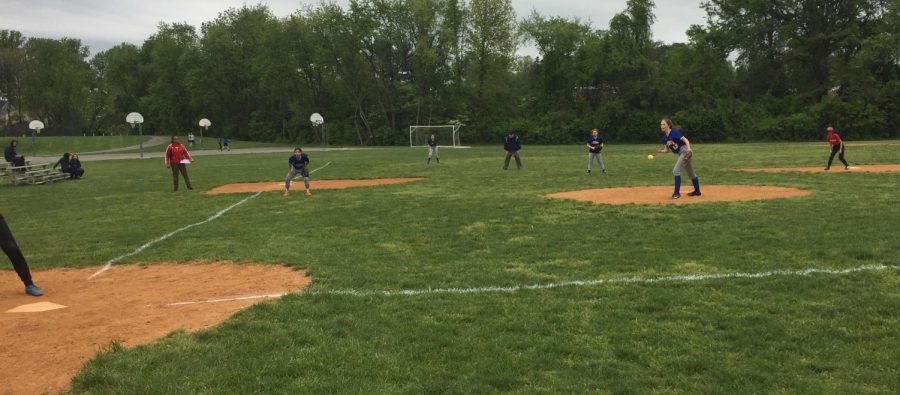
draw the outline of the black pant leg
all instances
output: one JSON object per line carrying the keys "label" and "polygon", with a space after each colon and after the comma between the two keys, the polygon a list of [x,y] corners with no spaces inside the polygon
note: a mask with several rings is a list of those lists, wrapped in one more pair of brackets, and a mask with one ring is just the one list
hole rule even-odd
{"label": "black pant leg", "polygon": [[185,184],[188,189],[192,189],[192,188],[189,177],[187,171],[187,166],[184,164],[179,163],[178,165],[178,169],[181,173],[185,182]]}
{"label": "black pant leg", "polygon": [[838,153],[839,149],[832,149],[832,150],[827,163],[827,167],[831,167],[833,160],[836,154]]}
{"label": "black pant leg", "polygon": [[24,257],[15,240],[4,218],[0,213],[0,247],[11,261],[17,274],[26,287],[33,284],[29,268]]}
{"label": "black pant leg", "polygon": [[179,184],[178,177],[178,168],[179,164],[172,164],[171,167],[173,178],[173,183],[175,192],[176,191],[178,191]]}

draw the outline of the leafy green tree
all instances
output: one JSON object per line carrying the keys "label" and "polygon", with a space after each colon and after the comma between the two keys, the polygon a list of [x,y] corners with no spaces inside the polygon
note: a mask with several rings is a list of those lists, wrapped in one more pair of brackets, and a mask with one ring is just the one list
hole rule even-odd
{"label": "leafy green tree", "polygon": [[[0,30],[0,99],[7,100],[10,104],[10,110],[16,110],[15,114],[18,122],[22,122],[22,81],[25,69],[25,52],[24,48],[25,38],[20,32],[12,30]],[[6,120],[6,129],[10,129],[14,118],[12,111],[10,111],[10,115]]]}
{"label": "leafy green tree", "polygon": [[516,17],[510,0],[472,0],[469,5],[466,35],[467,62],[469,69],[469,78],[468,82],[470,91],[472,114],[478,122],[482,122],[481,129],[486,130],[488,115],[493,117],[507,115],[510,111],[511,96],[508,87],[509,72],[517,46],[516,25]]}
{"label": "leafy green tree", "polygon": [[26,55],[23,83],[23,102],[29,113],[35,118],[43,120],[48,128],[61,128],[71,131],[78,129],[84,124],[84,105],[90,83],[90,69],[86,61],[88,49],[82,45],[80,40],[68,38],[58,40],[37,38],[29,38],[24,47]]}
{"label": "leafy green tree", "polygon": [[170,24],[160,23],[157,33],[145,41],[141,50],[148,62],[143,65],[142,69],[148,81],[147,94],[138,101],[146,121],[145,129],[159,134],[178,134],[194,125],[199,118],[191,102],[191,91],[185,77],[191,69],[195,68],[198,55],[198,37],[193,27],[186,24]]}

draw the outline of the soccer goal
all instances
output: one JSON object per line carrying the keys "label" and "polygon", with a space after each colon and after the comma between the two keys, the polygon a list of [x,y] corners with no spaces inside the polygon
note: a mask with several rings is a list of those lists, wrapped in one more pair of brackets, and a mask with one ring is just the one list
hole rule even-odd
{"label": "soccer goal", "polygon": [[409,134],[411,147],[422,147],[426,145],[428,138],[431,134],[435,134],[439,146],[445,146],[460,147],[459,129],[461,125],[454,125],[422,126],[410,126]]}

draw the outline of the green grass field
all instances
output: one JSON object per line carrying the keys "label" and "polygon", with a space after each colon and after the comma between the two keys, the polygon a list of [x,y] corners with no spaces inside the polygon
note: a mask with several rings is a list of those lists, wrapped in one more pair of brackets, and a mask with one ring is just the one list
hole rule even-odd
{"label": "green grass field", "polygon": [[[524,170],[501,171],[503,151],[498,147],[441,150],[442,163],[425,166],[425,149],[387,148],[310,153],[312,169],[333,162],[312,179],[425,176],[425,181],[381,187],[316,191],[313,197],[266,192],[212,222],[191,229],[127,259],[131,262],[227,260],[286,264],[307,271],[314,279],[307,291],[245,309],[217,328],[195,333],[176,332],[154,344],[111,351],[92,360],[73,382],[74,393],[896,393],[900,387],[900,254],[898,173],[747,173],[728,170],[737,167],[822,166],[828,155],[826,144],[695,144],[695,166],[703,183],[791,186],[814,191],[810,197],[739,203],[711,203],[681,206],[609,206],[540,198],[547,193],[588,188],[671,184],[672,155],[646,160],[651,145],[609,145],[603,152],[610,176],[585,175],[586,151],[581,146],[523,147]],[[195,191],[171,192],[171,174],[156,160],[88,162],[84,179],[46,186],[0,187],[0,206],[33,268],[98,266],[174,229],[203,220],[250,195],[205,195],[203,191],[225,183],[280,180],[285,174],[285,155],[206,156],[189,167]],[[581,281],[808,269],[851,269],[867,265],[890,265],[893,269],[848,273],[712,279],[696,281],[623,282],[512,291],[384,295],[380,291],[502,287]],[[847,149],[850,163],[898,163],[895,141]]]}
{"label": "green grass field", "polygon": [[[28,157],[33,156],[35,150],[37,155],[61,155],[66,152],[75,153],[82,153],[121,148],[139,144],[140,140],[140,136],[104,136],[82,137],[68,137],[62,136],[36,137],[33,142],[30,136],[17,138],[18,142],[18,154]],[[7,137],[1,137],[0,142],[4,148],[8,146],[13,138]],[[144,136],[143,140],[146,142],[152,138],[152,136]]]}

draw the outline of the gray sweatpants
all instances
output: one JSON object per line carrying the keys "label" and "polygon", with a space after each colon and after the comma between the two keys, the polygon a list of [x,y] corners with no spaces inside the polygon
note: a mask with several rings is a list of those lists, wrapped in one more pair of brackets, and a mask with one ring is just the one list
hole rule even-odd
{"label": "gray sweatpants", "polygon": [[683,167],[686,172],[689,178],[692,179],[698,178],[692,166],[692,158],[686,161],[683,160],[686,152],[687,151],[683,148],[679,151],[679,155],[676,161],[675,165],[673,169],[673,173],[675,177],[681,176],[681,171]]}
{"label": "gray sweatpants", "polygon": [[605,165],[602,158],[602,153],[593,153],[589,152],[588,155],[588,171],[592,171],[592,164],[595,158],[599,164],[602,170],[605,171]]}
{"label": "gray sweatpants", "polygon": [[507,151],[507,152],[504,163],[503,168],[505,171],[508,167],[511,157],[514,157],[518,169],[522,168],[521,160],[518,151]]}
{"label": "gray sweatpants", "polygon": [[309,190],[309,177],[307,173],[302,169],[297,169],[292,167],[286,177],[285,182],[285,190],[290,190],[291,180],[298,174],[303,175],[305,188],[307,190]]}

